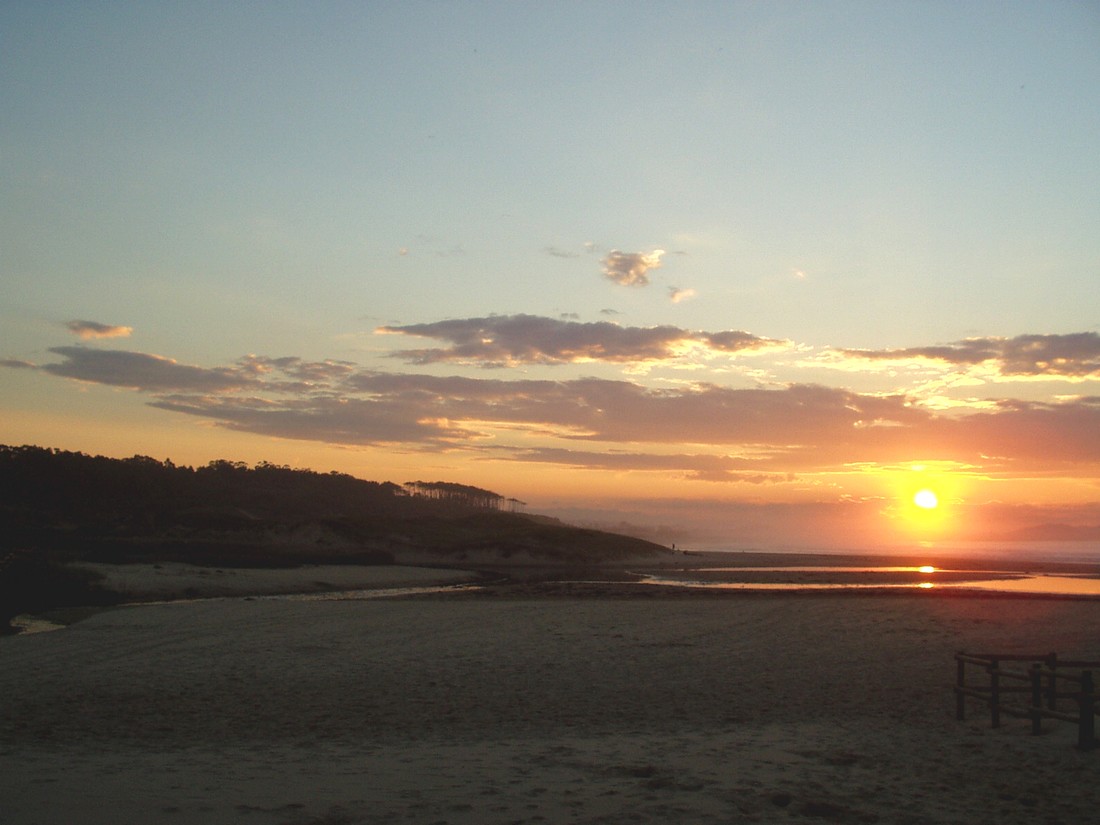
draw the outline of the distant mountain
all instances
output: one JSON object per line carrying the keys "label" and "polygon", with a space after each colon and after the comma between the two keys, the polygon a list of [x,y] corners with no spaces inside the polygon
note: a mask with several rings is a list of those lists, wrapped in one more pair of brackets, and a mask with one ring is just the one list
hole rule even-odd
{"label": "distant mountain", "polygon": [[1100,542],[1100,525],[1084,526],[1055,523],[1050,523],[1030,526],[998,534],[985,540],[1024,542],[1080,542],[1093,541]]}

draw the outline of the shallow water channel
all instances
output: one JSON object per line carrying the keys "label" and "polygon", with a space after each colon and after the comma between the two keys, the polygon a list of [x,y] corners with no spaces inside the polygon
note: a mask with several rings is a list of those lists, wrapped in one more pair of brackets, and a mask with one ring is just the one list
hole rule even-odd
{"label": "shallow water channel", "polygon": [[1100,574],[1058,574],[1005,570],[961,570],[930,567],[865,566],[861,567],[718,567],[663,572],[645,576],[641,584],[729,590],[777,590],[956,589],[1030,594],[1100,597]]}

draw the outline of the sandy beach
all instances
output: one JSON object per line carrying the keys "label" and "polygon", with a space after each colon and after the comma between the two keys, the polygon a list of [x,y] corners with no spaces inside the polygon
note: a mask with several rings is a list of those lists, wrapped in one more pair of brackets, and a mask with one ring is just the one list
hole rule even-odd
{"label": "sandy beach", "polygon": [[1095,810],[1100,752],[1078,752],[1072,723],[1048,721],[1043,735],[1031,737],[1027,721],[1009,719],[996,731],[976,704],[966,722],[956,722],[951,688],[956,650],[1041,652],[1100,659],[1100,601],[911,596],[860,597],[799,594],[705,598],[661,596],[539,595],[536,587],[522,596],[475,594],[354,601],[288,601],[236,598],[117,608],[55,632],[0,638],[0,821],[8,825],[39,823],[425,823],[814,822],[953,823],[1078,822]]}

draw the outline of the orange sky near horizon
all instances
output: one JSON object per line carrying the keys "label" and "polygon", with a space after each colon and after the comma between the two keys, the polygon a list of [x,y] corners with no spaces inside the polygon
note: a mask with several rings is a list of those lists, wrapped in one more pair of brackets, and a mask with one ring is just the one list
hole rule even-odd
{"label": "orange sky near horizon", "polygon": [[[127,414],[91,418],[80,403],[103,404],[129,391],[77,385],[76,402],[68,410],[10,415],[5,424],[8,432],[22,435],[14,441],[122,458],[138,454],[195,466],[222,458],[254,464],[266,461],[323,472],[336,471],[376,481],[451,480],[474,484],[526,502],[537,512],[584,512],[583,519],[614,525],[620,521],[641,526],[686,527],[680,545],[691,545],[694,527],[675,520],[648,520],[644,502],[656,499],[676,500],[680,511],[690,513],[691,501],[708,505],[708,515],[696,517],[707,539],[695,543],[712,545],[726,528],[732,544],[740,541],[736,514],[725,528],[712,509],[730,501],[727,483],[687,478],[681,470],[649,471],[580,468],[479,457],[472,464],[464,452],[428,451],[332,445],[299,440],[272,439],[239,433],[206,421],[182,426],[174,416],[151,416],[138,398],[126,402]],[[1061,521],[1078,506],[1086,524],[1095,512],[1096,478],[1086,473],[1080,476],[998,477],[950,462],[927,461],[885,466],[865,465],[792,473],[789,477],[738,486],[738,505],[785,505],[784,519],[794,517],[786,544],[797,543],[798,534],[809,549],[821,543],[821,528],[836,533],[824,543],[885,548],[955,541],[997,534],[1038,522],[1047,507],[1050,521]],[[923,488],[935,492],[939,505],[931,512],[914,505],[914,495]],[[995,507],[1003,514],[1006,507],[1025,511],[1017,523],[982,513]],[[846,513],[840,519],[809,514],[832,503]],[[91,400],[97,393],[110,394],[111,399]]]}

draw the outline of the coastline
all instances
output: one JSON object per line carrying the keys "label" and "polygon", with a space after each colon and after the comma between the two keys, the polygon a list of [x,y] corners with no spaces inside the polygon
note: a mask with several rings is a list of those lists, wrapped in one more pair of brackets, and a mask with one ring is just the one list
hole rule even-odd
{"label": "coastline", "polygon": [[[404,564],[307,564],[279,567],[219,566],[166,561],[154,563],[71,563],[71,568],[95,579],[97,589],[110,606],[205,599],[316,596],[356,598],[437,596],[448,598],[726,598],[771,595],[781,591],[796,595],[960,597],[979,598],[1098,598],[1097,594],[1022,592],[962,588],[977,572],[990,579],[1012,580],[1035,576],[1085,576],[1100,579],[1100,564],[1057,561],[872,554],[790,553],[759,551],[681,551],[658,561],[622,562],[583,566],[542,563],[534,559],[506,560],[490,557],[457,561],[423,554]],[[12,624],[38,624],[43,628],[69,625],[103,608],[72,606],[19,617]],[[930,578],[942,586],[918,593],[915,586]],[[935,575],[924,575],[921,566],[937,561]],[[725,581],[736,582],[736,587],[722,588]]]}

